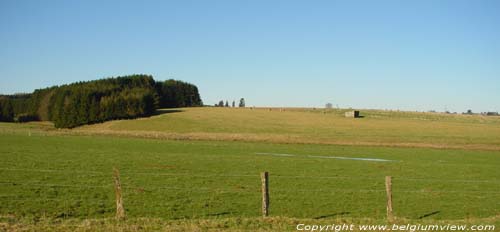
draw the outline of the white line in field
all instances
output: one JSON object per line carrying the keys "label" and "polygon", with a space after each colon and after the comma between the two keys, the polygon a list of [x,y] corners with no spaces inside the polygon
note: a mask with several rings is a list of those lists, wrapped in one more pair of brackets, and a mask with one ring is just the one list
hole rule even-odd
{"label": "white line in field", "polygon": [[[391,162],[395,160],[390,160],[374,158],[366,158],[350,157],[330,156],[320,156],[310,155],[306,155],[306,157],[315,158],[321,158],[334,159],[353,160],[367,161],[378,162]],[[261,155],[269,155],[276,156],[289,157],[300,156],[298,155],[290,154],[270,153],[256,153],[254,154]]]}
{"label": "white line in field", "polygon": [[295,156],[297,155],[290,154],[286,154],[270,153],[256,153],[254,154],[261,155],[269,155],[276,156],[291,157]]}
{"label": "white line in field", "polygon": [[314,156],[308,155],[308,157],[315,158],[326,158],[337,159],[354,160],[370,161],[379,162],[390,162],[394,160],[379,159],[375,158],[362,158],[350,157],[346,157],[328,156]]}

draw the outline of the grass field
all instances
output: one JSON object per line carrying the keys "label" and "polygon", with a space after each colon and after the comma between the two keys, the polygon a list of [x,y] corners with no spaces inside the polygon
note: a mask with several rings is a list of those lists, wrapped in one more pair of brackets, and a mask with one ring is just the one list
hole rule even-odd
{"label": "grass field", "polygon": [[[230,228],[253,228],[266,222],[259,219],[261,202],[259,172],[270,171],[271,216],[285,218],[277,220],[279,231],[296,219],[314,221],[336,220],[359,221],[368,220],[379,221],[385,218],[385,199],[384,176],[393,175],[394,214],[401,220],[414,222],[460,220],[500,224],[500,121],[495,117],[466,116],[376,111],[367,111],[362,119],[347,119],[342,117],[342,112],[298,109],[287,110],[194,108],[173,112],[167,112],[150,118],[109,122],[70,130],[55,130],[48,123],[0,124],[0,221],[16,223],[22,221],[105,219],[114,216],[113,166],[120,169],[124,195],[124,203],[129,219],[154,218],[177,221],[194,220],[208,220],[208,224],[228,224]],[[378,162],[344,158],[369,158],[391,160]],[[247,224],[238,224],[234,218],[245,218]]]}
{"label": "grass field", "polygon": [[147,136],[160,136],[184,139],[257,141],[285,143],[306,143],[384,146],[426,147],[444,148],[500,150],[500,117],[436,114],[438,113],[425,113],[367,110],[360,111],[364,118],[358,119],[350,119],[343,116],[344,110],[286,109],[282,111],[278,108],[243,109],[235,108],[188,108],[177,110],[164,110],[163,114],[149,118],[137,120],[125,120],[115,121],[83,127],[77,130],[84,132],[119,134],[131,134]]}

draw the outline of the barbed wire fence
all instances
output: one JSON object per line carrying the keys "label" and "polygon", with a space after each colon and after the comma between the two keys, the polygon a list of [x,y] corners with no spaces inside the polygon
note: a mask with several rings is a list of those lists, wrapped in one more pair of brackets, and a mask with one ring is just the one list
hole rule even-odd
{"label": "barbed wire fence", "polygon": [[475,180],[465,179],[437,179],[394,177],[389,176],[385,177],[385,188],[325,188],[303,189],[277,189],[270,185],[269,179],[272,178],[278,181],[281,179],[302,179],[325,180],[329,179],[382,181],[384,178],[367,177],[360,176],[356,177],[346,176],[316,176],[294,175],[273,175],[268,172],[262,172],[261,175],[243,174],[211,174],[175,173],[135,172],[125,172],[121,175],[132,176],[140,176],[144,175],[161,177],[165,176],[180,177],[203,178],[213,179],[216,178],[253,178],[261,180],[261,189],[257,185],[252,188],[237,189],[231,188],[196,187],[160,186],[137,186],[124,182],[120,178],[120,172],[114,171],[112,176],[109,172],[54,169],[18,168],[0,168],[1,171],[38,172],[42,173],[79,174],[84,175],[84,177],[113,177],[113,182],[109,180],[109,184],[65,184],[12,181],[0,181],[0,186],[23,186],[57,188],[86,189],[103,189],[104,192],[113,189],[115,194],[114,204],[112,199],[98,200],[86,198],[75,198],[43,197],[29,198],[13,194],[8,194],[0,195],[0,200],[5,200],[11,202],[24,202],[28,201],[39,202],[65,202],[65,204],[83,202],[87,205],[114,207],[116,205],[116,218],[125,218],[126,199],[123,199],[123,190],[130,190],[155,191],[164,190],[197,192],[204,193],[208,192],[227,193],[242,193],[262,196],[262,215],[266,218],[272,211],[270,204],[273,198],[273,193],[288,193],[297,194],[311,192],[352,193],[358,192],[361,193],[385,193],[386,199],[387,220],[391,221],[394,217],[392,200],[393,194],[418,193],[472,194],[491,195],[500,195],[500,191],[468,190],[429,190],[399,189],[393,191],[393,182],[397,183],[401,181],[426,182],[459,183],[467,184],[470,183],[485,183],[489,184],[500,185],[500,180],[486,179],[479,179]]}

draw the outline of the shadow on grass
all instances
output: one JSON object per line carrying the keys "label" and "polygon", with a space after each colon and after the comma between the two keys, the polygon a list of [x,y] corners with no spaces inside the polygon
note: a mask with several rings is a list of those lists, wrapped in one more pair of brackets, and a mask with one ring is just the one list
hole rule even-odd
{"label": "shadow on grass", "polygon": [[435,215],[441,212],[439,211],[433,211],[435,212],[428,213],[417,218],[420,219],[421,219]]}
{"label": "shadow on grass", "polygon": [[230,214],[230,212],[222,212],[218,213],[206,214],[206,216],[214,217],[226,215]]}
{"label": "shadow on grass", "polygon": [[183,112],[182,110],[172,109],[159,109],[154,112],[152,116],[163,115],[161,114],[177,113]]}
{"label": "shadow on grass", "polygon": [[350,214],[350,212],[341,212],[339,213],[335,213],[326,215],[322,215],[317,217],[312,218],[314,219],[321,219],[331,217],[340,216]]}

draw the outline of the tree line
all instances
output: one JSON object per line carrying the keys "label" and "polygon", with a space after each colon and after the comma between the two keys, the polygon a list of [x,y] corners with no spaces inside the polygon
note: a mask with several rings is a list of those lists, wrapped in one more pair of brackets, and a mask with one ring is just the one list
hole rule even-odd
{"label": "tree line", "polygon": [[[219,102],[214,104],[215,107],[230,107],[229,102],[226,100],[224,104],[224,100],[220,100]],[[243,98],[241,98],[239,102],[238,107],[245,107],[245,99]],[[236,103],[233,99],[231,106],[232,107],[236,107]]]}
{"label": "tree line", "polygon": [[0,96],[0,121],[16,121],[21,122],[39,120],[52,121],[57,128],[71,128],[82,125],[101,122],[116,119],[123,119],[150,116],[159,108],[167,108],[201,106],[202,102],[197,87],[192,84],[176,80],[169,80],[162,82],[156,82],[152,76],[140,74],[76,83],[36,90],[31,94],[23,94]]}

